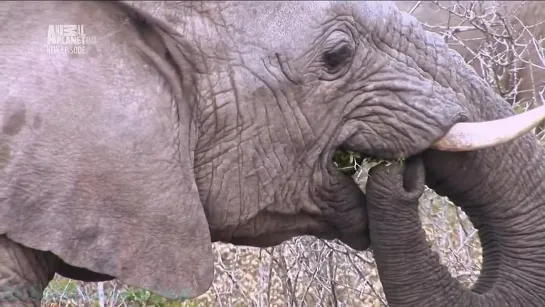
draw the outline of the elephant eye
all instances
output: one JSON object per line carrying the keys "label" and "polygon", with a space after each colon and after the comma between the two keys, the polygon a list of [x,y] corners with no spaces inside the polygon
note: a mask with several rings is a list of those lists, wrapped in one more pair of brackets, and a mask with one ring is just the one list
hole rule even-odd
{"label": "elephant eye", "polygon": [[350,59],[353,52],[352,47],[345,43],[342,43],[327,51],[323,55],[323,61],[325,66],[329,73],[335,73],[347,63]]}

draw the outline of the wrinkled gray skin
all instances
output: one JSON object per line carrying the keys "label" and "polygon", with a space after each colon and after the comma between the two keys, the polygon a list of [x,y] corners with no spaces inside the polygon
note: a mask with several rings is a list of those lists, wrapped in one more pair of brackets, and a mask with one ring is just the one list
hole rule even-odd
{"label": "wrinkled gray skin", "polygon": [[[504,20],[511,25],[510,35],[516,38],[517,45],[512,48],[519,55],[500,60],[513,62],[513,66],[502,70],[498,67],[493,67],[493,71],[498,77],[497,81],[503,90],[517,87],[516,94],[511,97],[510,103],[530,101],[534,98],[537,102],[541,101],[541,92],[545,86],[545,63],[538,51],[539,47],[539,41],[545,38],[545,7],[542,1],[396,1],[396,6],[401,10],[410,13],[423,23],[423,27],[431,31],[442,32],[449,28],[466,27],[463,31],[457,31],[455,34],[459,41],[449,37],[449,46],[461,54],[464,59],[483,77],[490,73],[486,68],[486,64],[480,60],[488,58],[476,55],[495,39],[487,37],[487,33],[497,33],[508,37],[509,33],[501,33],[506,28],[500,19],[496,17],[494,26],[488,25],[491,29],[477,23],[477,26],[483,27],[486,33],[478,29],[467,20],[449,12],[443,8],[453,9],[458,2],[461,7],[468,8],[472,7],[476,15],[485,16],[488,21],[493,10],[501,15]],[[507,46],[503,44],[496,44],[496,53],[504,52]],[[521,42],[530,42],[533,36],[536,40],[536,46],[527,46]],[[510,76],[507,72],[508,68],[517,71]]]}
{"label": "wrinkled gray skin", "polygon": [[[543,147],[537,144],[534,135],[528,134],[522,138],[509,144],[473,153],[461,154],[447,154],[428,151],[419,159],[412,160],[405,165],[378,166],[370,170],[366,194],[371,243],[383,287],[389,306],[398,307],[455,307],[508,307],[545,306],[545,225],[543,221],[545,185],[544,177],[545,171],[545,152]],[[483,264],[478,280],[469,290],[450,275],[448,268],[440,263],[438,255],[431,250],[421,225],[418,208],[418,200],[424,190],[424,183],[436,190],[440,195],[447,196],[465,211],[478,232],[483,249]],[[498,105],[489,105],[496,113],[503,109]]]}
{"label": "wrinkled gray skin", "polygon": [[[363,195],[352,180],[332,166],[331,155],[338,146],[382,158],[408,157],[424,151],[456,122],[503,118],[513,114],[505,103],[436,35],[422,30],[415,18],[400,13],[391,2],[239,2],[219,3],[139,2],[129,3],[85,2],[0,2],[0,121],[0,235],[0,294],[11,296],[17,286],[19,300],[38,292],[21,305],[39,305],[41,291],[55,272],[80,280],[103,280],[115,277],[128,284],[173,298],[198,296],[209,288],[213,277],[211,241],[269,247],[295,236],[308,234],[328,239],[339,238],[359,251],[369,247]],[[84,24],[86,35],[97,37],[84,55],[47,54],[47,32],[49,24]],[[489,174],[495,162],[476,166],[477,175]]]}
{"label": "wrinkled gray skin", "polygon": [[[529,133],[518,140],[492,148],[469,153],[447,153],[430,150],[423,152],[421,165],[417,160],[407,165],[408,172],[398,164],[390,167],[380,166],[371,170],[366,192],[367,207],[371,241],[381,280],[390,307],[427,307],[444,306],[477,307],[481,306],[504,307],[545,306],[545,225],[543,218],[545,211],[545,162],[545,150],[538,143],[533,133]],[[469,290],[450,275],[448,269],[439,262],[437,254],[431,251],[418,215],[418,198],[422,195],[424,183],[441,195],[446,196],[464,211],[477,229],[483,250],[483,264],[479,279]],[[491,95],[484,98],[472,114],[486,120],[511,113],[504,102]]]}

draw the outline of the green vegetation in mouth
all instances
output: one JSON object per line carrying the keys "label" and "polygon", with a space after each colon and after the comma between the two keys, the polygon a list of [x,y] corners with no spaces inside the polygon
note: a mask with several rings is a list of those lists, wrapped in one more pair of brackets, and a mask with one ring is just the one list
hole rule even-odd
{"label": "green vegetation in mouth", "polygon": [[360,153],[348,151],[342,149],[338,149],[334,151],[332,160],[334,165],[342,172],[350,176],[354,175],[361,167],[362,161],[363,163],[364,157]]}
{"label": "green vegetation in mouth", "polygon": [[361,169],[363,165],[367,165],[370,168],[374,166],[379,164],[384,163],[388,165],[392,163],[401,162],[405,160],[405,158],[401,158],[389,160],[373,157],[368,157],[356,152],[348,151],[339,148],[334,151],[332,160],[335,166],[342,172],[350,176],[354,175],[357,172]]}

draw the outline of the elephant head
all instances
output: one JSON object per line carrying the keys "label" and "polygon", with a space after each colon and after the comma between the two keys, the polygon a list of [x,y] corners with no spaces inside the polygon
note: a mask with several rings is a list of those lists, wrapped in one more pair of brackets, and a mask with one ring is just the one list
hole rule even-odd
{"label": "elephant head", "polygon": [[[50,251],[68,265],[119,278],[123,282],[172,298],[197,296],[209,288],[213,275],[211,240],[258,246],[272,246],[299,234],[331,239],[338,238],[355,249],[364,250],[369,246],[363,194],[352,180],[335,168],[330,158],[336,149],[342,148],[385,159],[409,157],[431,148],[454,151],[479,149],[510,140],[529,130],[530,124],[515,131],[494,130],[482,143],[471,134],[485,126],[474,122],[504,118],[514,115],[458,54],[448,48],[438,35],[423,30],[415,18],[399,12],[391,2],[151,2],[131,1],[118,3],[104,2],[7,2],[0,4],[6,14],[0,55],[13,61],[0,60],[3,123],[0,163],[0,233],[21,245],[39,251]],[[47,33],[62,37],[53,25],[85,24],[85,37],[95,37],[84,54],[48,52]],[[12,19],[24,15],[24,21]]]}

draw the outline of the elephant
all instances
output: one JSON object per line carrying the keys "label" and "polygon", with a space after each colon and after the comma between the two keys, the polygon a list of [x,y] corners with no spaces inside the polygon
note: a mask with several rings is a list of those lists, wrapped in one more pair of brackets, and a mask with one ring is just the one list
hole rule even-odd
{"label": "elephant", "polygon": [[[492,79],[499,91],[511,104],[520,103],[524,104],[529,103],[532,108],[543,104],[545,88],[545,57],[543,51],[545,35],[545,8],[541,1],[396,1],[396,5],[400,10],[409,12],[425,25],[426,29],[442,34],[451,28],[458,40],[449,38],[449,46],[461,54],[464,59],[474,68],[481,77]],[[507,46],[503,43],[494,44],[495,49],[491,56],[498,58],[497,63],[501,61],[513,63],[511,65],[487,67],[488,64],[481,60],[489,58],[476,56],[485,45],[496,40],[489,33],[495,33],[514,37],[511,48],[507,54]],[[494,24],[483,25],[477,21],[473,26],[470,20],[448,11],[458,4],[465,9],[472,9],[477,16],[492,16],[492,12],[497,12],[511,27],[507,33],[503,32],[506,28],[503,20],[495,16]],[[545,123],[541,123],[537,128],[539,134],[545,127]],[[454,12],[463,15],[463,8]],[[508,38],[500,38],[500,42],[508,41]],[[491,17],[483,17],[484,20],[491,20]],[[532,37],[537,41],[532,45]],[[497,55],[505,52],[501,58]]]}
{"label": "elephant", "polygon": [[173,299],[198,297],[210,287],[214,273],[211,244],[217,242],[263,247],[273,246],[296,236],[309,235],[329,240],[338,239],[356,250],[366,250],[370,243],[365,196],[353,180],[334,166],[331,157],[337,149],[356,151],[366,156],[388,159],[408,158],[430,149],[445,152],[475,152],[509,143],[526,135],[545,112],[537,109],[517,115],[437,34],[424,30],[415,18],[398,10],[393,2],[210,2],[155,1],[0,2],[1,33],[0,40],[0,119],[0,298],[17,306],[39,306],[43,290],[55,274],[88,282],[114,279]]}
{"label": "elephant", "polygon": [[[510,143],[479,151],[459,153],[445,153],[431,149],[409,159],[406,163],[384,164],[373,167],[369,172],[369,177],[366,187],[366,201],[371,245],[386,298],[390,307],[410,307],[455,306],[459,307],[488,306],[500,307],[545,306],[545,248],[545,225],[543,219],[545,184],[543,180],[545,172],[545,148],[538,143],[534,135],[528,134]],[[418,205],[426,185],[442,196],[447,196],[466,213],[478,232],[483,251],[482,269],[476,282],[468,289],[450,275],[447,267],[440,263],[438,254],[431,250],[420,220]],[[508,108],[503,103],[497,105],[493,112],[502,112]]]}

